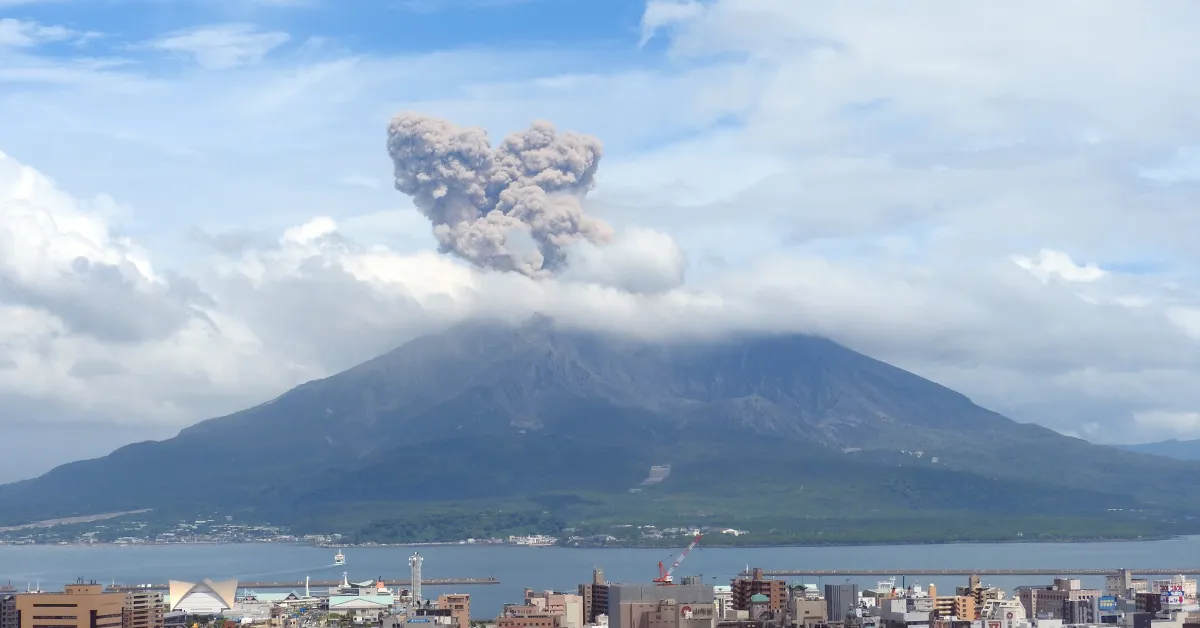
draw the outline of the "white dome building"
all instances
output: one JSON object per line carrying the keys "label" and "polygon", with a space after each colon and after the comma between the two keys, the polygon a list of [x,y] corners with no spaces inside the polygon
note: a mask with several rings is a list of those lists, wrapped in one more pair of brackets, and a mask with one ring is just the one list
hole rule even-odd
{"label": "white dome building", "polygon": [[169,581],[170,599],[170,612],[182,611],[190,614],[205,615],[216,615],[233,608],[238,584],[237,579],[217,582],[205,578],[201,583],[193,583],[173,580]]}

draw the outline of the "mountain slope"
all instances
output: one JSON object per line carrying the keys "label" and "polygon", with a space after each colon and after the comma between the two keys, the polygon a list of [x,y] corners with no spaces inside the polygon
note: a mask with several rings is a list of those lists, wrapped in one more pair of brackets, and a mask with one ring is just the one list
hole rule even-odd
{"label": "mountain slope", "polygon": [[1185,440],[1169,439],[1164,441],[1131,445],[1118,445],[1117,448],[1127,451],[1189,461],[1200,461],[1200,440]]}
{"label": "mountain slope", "polygon": [[[650,343],[561,328],[541,317],[516,327],[477,321],[422,338],[333,377],[304,384],[269,402],[184,429],[175,439],[129,445],[104,458],[64,465],[35,480],[0,487],[0,518],[25,519],[149,507],[183,512],[204,507],[238,509],[277,521],[302,519],[314,512],[385,512],[401,503],[409,510],[475,504],[477,508],[519,503],[594,517],[622,512],[679,513],[685,507],[732,516],[751,510],[767,515],[795,512],[883,513],[955,510],[1017,514],[1096,515],[1112,507],[1189,512],[1200,494],[1190,481],[1200,466],[1096,446],[1037,426],[1018,424],[974,404],[961,394],[823,339],[809,336],[749,336],[702,343]],[[664,483],[630,494],[654,464],[672,464],[673,472]],[[1154,495],[1156,486],[1184,487],[1182,494]],[[1162,479],[1147,488],[1145,477]]]}

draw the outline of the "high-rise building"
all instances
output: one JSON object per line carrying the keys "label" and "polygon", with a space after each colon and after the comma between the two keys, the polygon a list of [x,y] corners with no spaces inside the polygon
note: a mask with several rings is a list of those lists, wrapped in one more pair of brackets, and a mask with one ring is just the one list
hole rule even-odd
{"label": "high-rise building", "polygon": [[858,604],[858,584],[846,583],[844,584],[825,584],[826,616],[830,622],[842,622],[852,613]]}
{"label": "high-rise building", "polygon": [[164,628],[164,600],[161,592],[145,590],[127,592],[123,611],[122,624],[123,628]]}
{"label": "high-rise building", "polygon": [[579,585],[578,592],[583,601],[583,612],[585,624],[596,624],[599,615],[609,615],[609,586],[604,578],[603,569],[594,569],[591,583]]}
{"label": "high-rise building", "polygon": [[121,628],[126,595],[118,592],[106,593],[98,583],[79,583],[65,586],[63,592],[18,594],[15,599],[20,628],[43,628],[48,625],[57,628]]}
{"label": "high-rise building", "polygon": [[470,628],[470,598],[469,594],[440,594],[437,603],[439,609],[447,609],[451,611],[451,616],[457,624],[457,628]]}
{"label": "high-rise building", "polygon": [[19,628],[19,616],[16,604],[16,594],[0,593],[0,628]]}
{"label": "high-rise building", "polygon": [[752,596],[758,594],[767,596],[770,609],[774,611],[784,610],[788,598],[786,581],[780,580],[769,580],[764,577],[764,572],[760,567],[752,570],[750,578],[737,578],[732,581],[732,590],[733,608],[739,610],[749,610]]}

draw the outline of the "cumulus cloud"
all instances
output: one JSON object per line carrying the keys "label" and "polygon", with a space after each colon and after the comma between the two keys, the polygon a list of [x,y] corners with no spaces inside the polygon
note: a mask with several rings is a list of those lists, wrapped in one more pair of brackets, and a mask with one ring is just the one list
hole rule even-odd
{"label": "cumulus cloud", "polygon": [[87,206],[60,192],[50,179],[0,153],[0,302],[37,309],[52,316],[69,330],[104,340],[126,342],[167,337],[200,313],[196,306],[210,302],[191,280],[156,274],[144,252],[125,239],[113,237],[104,222]]}

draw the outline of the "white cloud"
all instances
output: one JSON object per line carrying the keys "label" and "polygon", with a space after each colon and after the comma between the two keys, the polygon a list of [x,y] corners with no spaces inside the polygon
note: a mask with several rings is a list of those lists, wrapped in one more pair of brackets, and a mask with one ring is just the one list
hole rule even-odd
{"label": "white cloud", "polygon": [[11,47],[30,47],[67,40],[79,36],[76,32],[61,26],[46,26],[35,22],[9,18],[0,18],[0,48]]}
{"label": "white cloud", "polygon": [[1094,282],[1104,277],[1107,272],[1093,264],[1089,264],[1081,266],[1074,263],[1070,256],[1063,252],[1046,249],[1042,249],[1035,257],[1016,255],[1011,258],[1016,265],[1028,271],[1044,283],[1054,278],[1069,282]]}
{"label": "white cloud", "polygon": [[226,24],[195,28],[169,33],[142,45],[150,49],[191,55],[199,65],[206,69],[219,70],[258,63],[270,52],[292,39],[287,33],[275,31],[261,31],[248,24]]}
{"label": "white cloud", "polygon": [[[1200,412],[1190,411],[1149,411],[1136,414],[1135,419],[1138,425],[1147,429],[1152,434],[1158,434],[1157,440],[1179,437],[1195,437],[1200,436]],[[1154,439],[1155,435],[1148,437]]]}

